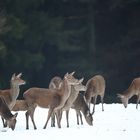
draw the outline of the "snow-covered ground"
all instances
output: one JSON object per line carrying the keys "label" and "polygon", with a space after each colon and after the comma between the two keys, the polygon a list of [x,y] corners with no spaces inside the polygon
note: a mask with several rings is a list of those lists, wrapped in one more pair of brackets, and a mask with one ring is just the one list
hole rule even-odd
{"label": "snow-covered ground", "polygon": [[[37,140],[41,139],[54,140],[59,139],[57,140],[75,139],[77,138],[81,140],[89,140],[87,139],[101,140],[105,139],[110,140],[122,140],[127,139],[125,140],[139,139],[140,129],[139,131],[140,123],[140,108],[138,109],[137,110],[135,104],[130,104],[129,103],[128,108],[125,109],[122,104],[104,104],[105,111],[103,113],[101,110],[101,104],[97,105],[96,106],[96,110],[94,116],[93,114],[94,123],[93,121],[93,126],[89,126],[85,121],[84,117],[83,116],[84,125],[77,125],[76,120],[76,115],[74,110],[72,110],[71,109],[69,118],[70,126],[69,128],[66,127],[65,114],[64,112],[61,125],[63,127],[59,130],[56,126],[55,128],[50,127],[50,122],[48,125],[46,129],[44,131],[43,127],[46,121],[47,115],[47,109],[37,108],[35,112],[35,121],[38,129],[34,131],[31,121],[30,122],[30,129],[28,130],[25,129],[25,112],[20,111],[17,118],[17,122],[15,130],[13,131],[9,128],[7,132],[0,132],[0,139],[8,140],[12,138],[13,140],[16,139],[23,140],[28,139]],[[2,122],[0,122],[0,128],[2,131]]]}

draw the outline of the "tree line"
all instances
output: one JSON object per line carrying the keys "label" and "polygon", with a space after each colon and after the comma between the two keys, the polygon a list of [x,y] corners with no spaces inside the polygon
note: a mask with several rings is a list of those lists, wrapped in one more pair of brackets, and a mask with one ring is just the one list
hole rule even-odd
{"label": "tree line", "polygon": [[140,2],[137,0],[119,0],[117,1],[109,0],[34,0],[1,0],[0,5],[0,88],[3,89],[9,86],[9,80],[12,74],[20,72],[24,73],[27,84],[23,87],[23,91],[32,86],[47,87],[52,77],[57,75],[62,77],[67,72],[76,71],[77,78],[82,76],[85,78],[84,82],[96,74],[100,74],[104,76],[106,80],[106,93],[105,102],[117,102],[116,94],[126,89],[134,78],[139,77],[140,65],[138,61],[140,56],[140,46],[139,48],[140,40],[139,38],[140,34],[140,19],[138,18],[140,13]]}

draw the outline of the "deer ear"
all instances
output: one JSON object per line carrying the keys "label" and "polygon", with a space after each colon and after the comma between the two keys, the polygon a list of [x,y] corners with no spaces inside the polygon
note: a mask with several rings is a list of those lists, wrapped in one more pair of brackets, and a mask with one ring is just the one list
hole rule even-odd
{"label": "deer ear", "polygon": [[19,113],[15,113],[13,117],[14,117],[15,120],[16,118],[18,114]]}
{"label": "deer ear", "polygon": [[117,94],[117,97],[120,98],[124,98],[124,96],[120,94]]}
{"label": "deer ear", "polygon": [[69,75],[68,72],[64,75],[64,79],[65,78]]}
{"label": "deer ear", "polygon": [[78,81],[81,83],[83,82],[84,78],[82,78]]}
{"label": "deer ear", "polygon": [[75,71],[71,72],[73,73],[70,73],[71,76],[74,75]]}
{"label": "deer ear", "polygon": [[15,78],[15,72],[12,76],[11,80],[14,80]]}
{"label": "deer ear", "polygon": [[22,75],[22,73],[19,73],[16,77],[20,78]]}

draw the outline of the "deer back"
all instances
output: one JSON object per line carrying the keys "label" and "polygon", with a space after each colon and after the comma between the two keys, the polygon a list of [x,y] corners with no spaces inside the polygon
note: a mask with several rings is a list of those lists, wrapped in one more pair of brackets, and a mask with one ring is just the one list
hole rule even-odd
{"label": "deer back", "polygon": [[34,87],[32,88],[31,88],[24,92],[23,96],[26,101],[28,105],[28,106],[37,105],[44,108],[49,108],[47,107],[51,104],[54,104],[54,107],[56,103],[57,105],[60,99],[59,95],[57,94],[58,90],[59,89],[52,89],[40,88]]}
{"label": "deer back", "polygon": [[140,85],[139,87],[140,83],[140,78],[135,78],[131,83],[129,87],[124,91],[120,94],[117,94],[117,95],[121,100],[121,101],[123,104],[125,108],[126,108],[128,104],[128,100],[133,96],[135,95],[139,96],[140,94]]}
{"label": "deer back", "polygon": [[87,89],[85,93],[86,100],[89,101],[91,97],[93,97],[97,95],[104,96],[105,88],[105,82],[104,77],[100,75],[97,75],[88,80],[86,85]]}

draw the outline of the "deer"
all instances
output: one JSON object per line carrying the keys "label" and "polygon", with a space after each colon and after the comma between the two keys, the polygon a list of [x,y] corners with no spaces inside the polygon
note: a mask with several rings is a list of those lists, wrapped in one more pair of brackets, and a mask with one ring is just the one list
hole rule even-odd
{"label": "deer", "polygon": [[26,101],[28,105],[28,111],[26,113],[26,129],[29,129],[29,124],[28,120],[30,115],[34,128],[34,129],[38,129],[37,128],[35,124],[34,117],[34,112],[36,107],[38,106],[43,108],[47,108],[49,107],[48,113],[47,120],[43,128],[46,129],[46,127],[51,116],[54,111],[56,111],[58,112],[57,117],[57,122],[58,128],[61,128],[60,119],[60,112],[57,110],[60,110],[64,105],[66,101],[70,95],[71,85],[79,84],[79,80],[74,78],[73,73],[69,74],[67,72],[64,76],[60,89],[55,89],[39,88],[35,87],[31,88],[24,92],[23,96]]}
{"label": "deer", "polygon": [[[7,104],[10,110],[12,110],[12,109],[16,102],[16,100],[19,94],[20,90],[19,86],[22,85],[24,85],[26,82],[25,81],[21,79],[22,73],[20,73],[16,76],[15,74],[12,75],[10,83],[11,85],[10,89],[2,90],[0,90],[0,96],[4,96],[2,97],[6,100],[5,101]],[[3,126],[6,127],[6,123],[5,123],[3,118],[2,117]]]}
{"label": "deer", "polygon": [[[71,93],[65,104],[62,109],[62,112],[64,111],[68,112],[66,111],[69,111],[73,103],[76,99],[80,91],[85,91],[86,89],[86,88],[82,83],[84,79],[82,77],[79,81],[79,84],[75,85],[71,85]],[[52,125],[50,126],[54,127],[55,125],[55,116],[53,116],[52,119]],[[66,114],[67,122],[67,127],[69,127],[68,116],[67,112]],[[62,118],[62,113],[61,115]]]}
{"label": "deer", "polygon": [[121,100],[121,101],[123,104],[125,108],[127,108],[129,99],[134,96],[136,95],[137,97],[136,105],[136,109],[138,109],[138,105],[140,100],[140,78],[137,78],[133,79],[129,87],[127,87],[129,88],[124,91],[123,92],[122,94],[118,94],[118,96]]}
{"label": "deer", "polygon": [[11,111],[8,106],[3,96],[0,96],[0,113],[1,117],[5,119],[9,128],[11,128],[13,131],[15,129],[16,123],[16,118],[18,114],[19,113],[15,113],[14,116],[11,112]]}
{"label": "deer", "polygon": [[[71,108],[74,109],[75,109],[77,118],[77,125],[79,125],[79,117],[80,115],[81,124],[83,124],[82,117],[82,115],[83,114],[87,123],[91,126],[93,125],[93,118],[91,112],[90,114],[90,110],[86,102],[85,97],[85,96],[80,93],[79,95],[78,93],[78,96],[74,102]],[[82,112],[82,114],[80,113]]]}
{"label": "deer", "polygon": [[[60,89],[62,81],[62,78],[58,76],[56,76],[52,78],[49,84],[49,89]],[[73,76],[74,73],[75,72],[71,73]]]}
{"label": "deer", "polygon": [[94,104],[92,113],[93,115],[95,111],[95,107],[97,96],[99,95],[101,99],[102,107],[102,111],[104,111],[103,102],[105,91],[105,80],[103,76],[100,75],[96,75],[94,76],[90,79],[87,81],[86,86],[87,90],[86,88],[85,95],[86,101],[88,104],[90,109],[90,107],[91,99],[94,98]]}
{"label": "deer", "polygon": [[69,110],[71,107],[73,103],[76,99],[80,91],[85,91],[86,89],[86,88],[82,83],[84,79],[83,78],[79,80],[79,84],[75,85],[71,85],[71,91],[70,95],[62,109],[64,111]]}
{"label": "deer", "polygon": [[[80,84],[76,85],[72,85],[71,88],[71,93],[63,108],[62,107],[62,111],[66,111],[66,117],[67,123],[67,127],[69,127],[69,122],[68,120],[69,116],[69,112],[70,108],[72,108],[76,110],[77,114],[77,124],[79,124],[78,114],[80,115],[81,119],[82,122],[82,114],[79,112],[82,111],[82,113],[83,113],[86,120],[89,125],[92,125],[93,117],[92,119],[92,114],[90,112],[85,100],[85,97],[80,94],[79,96],[79,92],[81,91],[85,91],[86,89],[86,88],[82,83],[84,79],[83,78],[80,80]],[[61,78],[59,77],[55,77],[51,80],[50,84],[54,85],[53,86],[53,88],[57,88],[60,87],[61,82]],[[53,115],[52,120],[51,126],[54,127],[55,125],[55,115],[54,117]]]}

